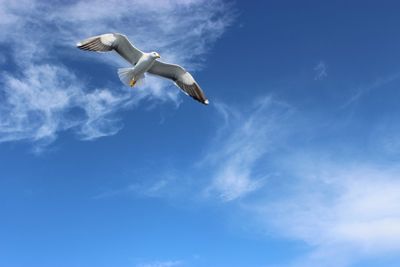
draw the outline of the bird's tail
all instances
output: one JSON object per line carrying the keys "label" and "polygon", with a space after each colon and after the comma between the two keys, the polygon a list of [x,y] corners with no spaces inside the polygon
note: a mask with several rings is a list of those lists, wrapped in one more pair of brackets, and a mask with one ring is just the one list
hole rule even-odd
{"label": "bird's tail", "polygon": [[135,77],[134,68],[121,68],[119,69],[118,70],[118,74],[119,78],[123,84],[127,85],[128,86],[132,86],[132,81],[136,82],[135,81]]}

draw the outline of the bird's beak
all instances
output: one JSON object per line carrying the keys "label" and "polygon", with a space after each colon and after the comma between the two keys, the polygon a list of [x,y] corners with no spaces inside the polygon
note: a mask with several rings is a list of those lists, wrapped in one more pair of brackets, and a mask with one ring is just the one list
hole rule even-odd
{"label": "bird's beak", "polygon": [[157,54],[156,58],[161,58],[161,57],[157,52]]}

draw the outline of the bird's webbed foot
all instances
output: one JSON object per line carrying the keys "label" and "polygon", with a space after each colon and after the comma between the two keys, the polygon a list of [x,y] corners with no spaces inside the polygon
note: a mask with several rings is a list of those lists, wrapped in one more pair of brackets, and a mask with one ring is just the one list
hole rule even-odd
{"label": "bird's webbed foot", "polygon": [[134,79],[132,79],[129,84],[131,86],[129,87],[134,87],[134,85],[135,85],[137,81]]}

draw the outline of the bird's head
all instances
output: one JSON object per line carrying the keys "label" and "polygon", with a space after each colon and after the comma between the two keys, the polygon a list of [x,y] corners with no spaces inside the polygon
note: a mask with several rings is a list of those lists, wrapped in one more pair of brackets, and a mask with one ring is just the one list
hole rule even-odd
{"label": "bird's head", "polygon": [[156,52],[151,52],[150,55],[154,58],[160,58],[160,55]]}

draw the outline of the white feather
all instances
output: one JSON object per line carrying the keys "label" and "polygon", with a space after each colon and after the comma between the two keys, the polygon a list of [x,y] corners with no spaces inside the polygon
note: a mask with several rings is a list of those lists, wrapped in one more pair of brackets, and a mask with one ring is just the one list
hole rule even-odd
{"label": "white feather", "polygon": [[134,68],[122,68],[118,69],[118,74],[119,78],[124,85],[130,86],[131,79],[132,80],[134,77]]}
{"label": "white feather", "polygon": [[184,73],[186,74],[181,75],[180,80],[184,83],[188,85],[190,85],[194,83],[195,81],[191,74],[188,72]]}
{"label": "white feather", "polygon": [[100,40],[104,45],[111,46],[116,39],[114,35],[112,34],[103,34],[102,36],[101,34]]}

